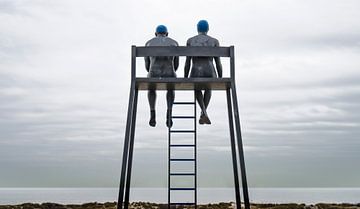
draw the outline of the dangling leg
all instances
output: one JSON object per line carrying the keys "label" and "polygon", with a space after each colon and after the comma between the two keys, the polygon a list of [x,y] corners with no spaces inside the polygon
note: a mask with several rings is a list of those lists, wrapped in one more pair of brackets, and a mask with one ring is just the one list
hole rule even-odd
{"label": "dangling leg", "polygon": [[[202,110],[200,115],[199,124],[203,125],[205,123],[204,120],[205,115],[202,107],[201,102],[199,102],[199,100],[202,101],[203,101],[202,92],[203,91],[199,91],[199,94],[196,90],[195,92],[197,102],[198,101],[198,103]],[[204,101],[204,106],[206,110],[206,106]]]}
{"label": "dangling leg", "polygon": [[201,90],[195,90],[195,93],[197,101],[199,105],[202,110],[202,113],[200,117],[199,122],[201,124],[211,124],[211,122],[207,114],[206,107],[204,102],[204,98],[202,94]]}
{"label": "dangling leg", "polygon": [[149,125],[153,127],[157,126],[156,125],[156,121],[155,108],[156,97],[156,93],[155,90],[149,90],[148,93],[148,99],[150,108],[150,112],[151,116],[149,121]]}
{"label": "dangling leg", "polygon": [[[204,102],[205,108],[207,111],[207,108],[209,104],[211,98],[212,92],[210,89],[208,89],[204,91]],[[211,121],[209,120],[207,121],[206,121],[205,123],[208,124],[211,124]],[[206,122],[207,122],[209,123],[207,123]]]}
{"label": "dangling leg", "polygon": [[209,89],[207,90],[205,90],[204,93],[204,103],[206,110],[208,106],[212,95],[212,91]]}
{"label": "dangling leg", "polygon": [[174,90],[168,90],[167,93],[167,111],[166,118],[167,116],[166,123],[167,127],[172,127],[173,123],[172,118],[171,120],[172,112],[172,107],[174,102],[175,94]]}

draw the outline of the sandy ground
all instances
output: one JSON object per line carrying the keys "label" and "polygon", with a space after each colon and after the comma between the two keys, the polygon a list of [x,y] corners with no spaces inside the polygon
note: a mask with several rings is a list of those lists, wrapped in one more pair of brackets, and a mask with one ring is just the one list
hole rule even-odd
{"label": "sandy ground", "polygon": [[[53,203],[43,203],[41,204],[27,203],[16,205],[0,205],[0,209],[116,209],[116,202],[108,202],[106,203],[95,203],[77,204],[73,204],[65,205]],[[321,203],[313,205],[297,204],[256,204],[251,204],[251,209],[360,209],[360,203],[356,204],[345,204],[347,203],[339,204],[325,204]],[[167,209],[167,205],[141,202],[134,202],[136,203],[131,203],[130,208],[133,209]],[[235,203],[219,203],[217,204],[200,205],[196,208],[201,209],[231,209],[235,208]],[[183,206],[179,206],[175,208],[178,209],[194,208],[195,207]]]}

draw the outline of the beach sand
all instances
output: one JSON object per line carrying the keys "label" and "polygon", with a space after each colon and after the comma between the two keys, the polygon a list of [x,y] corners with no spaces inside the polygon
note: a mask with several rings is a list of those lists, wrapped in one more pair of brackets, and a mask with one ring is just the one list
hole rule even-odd
{"label": "beach sand", "polygon": [[[40,204],[32,203],[27,203],[16,205],[0,205],[0,209],[116,209],[116,202],[99,203],[95,203],[75,204],[71,204],[65,205],[53,203],[44,203]],[[346,204],[348,203],[337,204],[321,203],[312,205],[298,204],[259,204],[251,203],[251,209],[360,209],[360,203],[356,204]],[[130,205],[129,209],[167,209],[167,205],[163,204],[158,204],[142,202],[135,202]],[[235,203],[218,203],[214,204],[200,205],[196,208],[201,209],[231,209],[235,208]],[[181,209],[194,208],[189,206],[179,206],[175,209]]]}

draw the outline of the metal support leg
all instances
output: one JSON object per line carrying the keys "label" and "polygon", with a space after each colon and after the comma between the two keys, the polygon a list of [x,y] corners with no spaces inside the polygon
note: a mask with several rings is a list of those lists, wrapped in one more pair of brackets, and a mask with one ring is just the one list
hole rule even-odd
{"label": "metal support leg", "polygon": [[240,162],[240,166],[242,181],[243,192],[245,207],[245,209],[250,209],[250,205],[248,191],[248,187],[247,183],[246,174],[245,164],[243,147],[241,131],[240,127],[240,123],[238,105],[236,92],[235,81],[232,81],[231,85],[232,99],[234,111],[235,125],[237,136],[237,142],[239,154]]}
{"label": "metal support leg", "polygon": [[137,104],[138,94],[138,90],[136,89],[135,91],[133,108],[132,113],[131,129],[130,134],[130,145],[129,150],[128,165],[126,181],[125,196],[124,209],[128,209],[130,192],[131,173],[132,169],[133,151],[134,145],[134,141],[136,122]]}
{"label": "metal support leg", "polygon": [[234,132],[233,115],[231,101],[231,96],[230,89],[227,89],[226,92],[227,96],[228,116],[229,121],[230,137],[231,146],[233,165],[234,179],[235,189],[236,207],[237,209],[241,209],[240,189],[239,182],[238,170],[237,163],[237,157],[235,139]]}
{"label": "metal support leg", "polygon": [[122,209],[124,197],[125,175],[126,177],[127,167],[128,156],[129,146],[129,139],[130,127],[132,119],[132,113],[134,102],[135,85],[133,81],[130,88],[129,102],[128,104],[127,121],[125,134],[124,143],[123,153],[122,164],[121,173],[119,189],[119,193],[118,200],[117,209]]}

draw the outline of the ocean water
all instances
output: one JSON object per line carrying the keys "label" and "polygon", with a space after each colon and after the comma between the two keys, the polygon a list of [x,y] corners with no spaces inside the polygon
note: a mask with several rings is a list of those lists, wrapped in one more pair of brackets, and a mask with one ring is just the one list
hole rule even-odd
{"label": "ocean water", "polygon": [[[89,202],[112,202],[117,200],[118,188],[0,188],[0,204],[18,204],[28,202],[34,202],[38,203],[47,202],[53,202],[65,204],[77,204]],[[303,203],[310,204],[322,202],[325,203],[360,203],[360,188],[250,188],[249,193],[251,202],[262,203]],[[210,203],[235,201],[233,188],[198,188],[198,203]],[[130,201],[143,201],[159,203],[167,203],[167,188],[132,188]],[[186,194],[177,194],[178,198],[188,198]]]}

